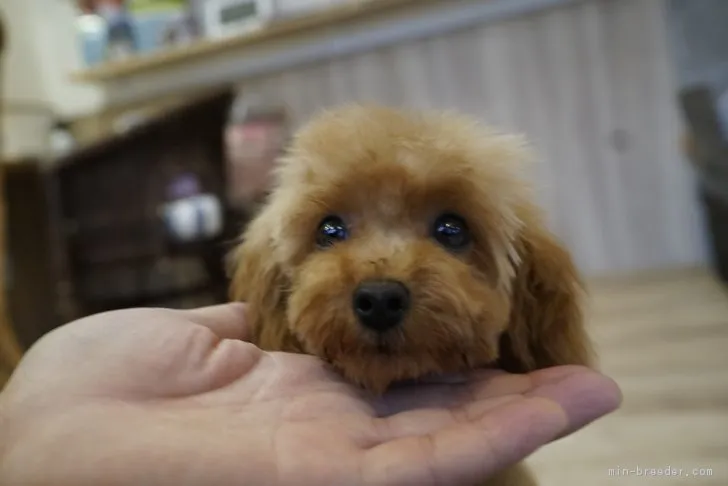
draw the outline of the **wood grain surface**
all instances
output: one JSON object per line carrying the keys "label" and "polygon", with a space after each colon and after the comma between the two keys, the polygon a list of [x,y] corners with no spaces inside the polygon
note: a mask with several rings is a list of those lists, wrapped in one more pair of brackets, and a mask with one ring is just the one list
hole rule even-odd
{"label": "wood grain surface", "polygon": [[[590,327],[600,353],[601,369],[620,383],[624,396],[623,406],[618,412],[565,439],[544,448],[533,456],[529,462],[541,481],[541,486],[673,485],[728,486],[728,314],[728,292],[705,271],[691,270],[591,282]],[[666,467],[671,469],[670,475],[664,475]],[[707,471],[693,471],[696,467]]]}

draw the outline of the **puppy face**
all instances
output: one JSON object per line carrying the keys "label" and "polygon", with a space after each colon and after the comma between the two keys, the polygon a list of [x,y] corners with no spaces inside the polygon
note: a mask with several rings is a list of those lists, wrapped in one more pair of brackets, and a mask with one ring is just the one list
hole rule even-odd
{"label": "puppy face", "polygon": [[530,155],[518,138],[490,131],[465,118],[450,114],[405,113],[378,107],[349,106],[323,114],[299,132],[288,155],[280,163],[277,183],[266,206],[249,226],[232,260],[234,267],[232,298],[249,302],[258,344],[264,348],[306,352],[319,356],[341,370],[350,379],[378,392],[397,380],[418,378],[431,373],[454,372],[485,365],[497,365],[514,372],[552,364],[583,363],[587,361],[587,343],[581,326],[576,275],[567,253],[545,232],[518,170]]}

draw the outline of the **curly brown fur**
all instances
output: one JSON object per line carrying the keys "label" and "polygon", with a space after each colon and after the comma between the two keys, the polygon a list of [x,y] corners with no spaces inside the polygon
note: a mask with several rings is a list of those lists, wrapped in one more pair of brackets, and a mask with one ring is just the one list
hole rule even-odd
{"label": "curly brown fur", "polygon": [[[311,353],[331,363],[349,379],[379,393],[394,382],[435,373],[456,372],[482,366],[498,366],[510,372],[522,372],[555,365],[590,364],[590,344],[583,327],[580,300],[582,288],[570,256],[546,228],[520,172],[531,155],[520,138],[494,131],[458,114],[399,111],[382,107],[351,105],[320,114],[300,131],[277,169],[277,182],[268,200],[247,229],[231,260],[233,267],[231,298],[248,302],[256,343],[264,349]],[[409,290],[412,304],[402,323],[388,333],[376,334],[362,326],[352,309],[352,294],[361,282],[375,279],[402,282]],[[465,220],[473,241],[459,252],[444,247],[432,238],[432,222],[442,213],[455,213]],[[339,215],[349,227],[349,237],[324,250],[316,246],[317,226],[326,215]]]}

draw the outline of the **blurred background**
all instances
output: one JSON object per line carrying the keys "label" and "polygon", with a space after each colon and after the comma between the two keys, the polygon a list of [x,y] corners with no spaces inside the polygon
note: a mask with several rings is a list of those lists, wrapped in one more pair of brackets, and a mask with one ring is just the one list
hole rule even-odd
{"label": "blurred background", "polygon": [[570,249],[590,285],[589,325],[600,352],[602,368],[620,383],[626,398],[620,412],[535,454],[531,460],[545,485],[671,484],[727,485],[728,481],[728,185],[728,0],[0,0],[0,119],[1,123],[0,246],[4,291],[0,296],[0,387],[25,349],[52,328],[90,313],[133,306],[195,307],[226,300],[225,254],[267,190],[269,168],[293,130],[321,108],[349,101],[372,101],[401,106],[458,109],[508,129],[526,133],[542,158],[531,174],[552,228]]}

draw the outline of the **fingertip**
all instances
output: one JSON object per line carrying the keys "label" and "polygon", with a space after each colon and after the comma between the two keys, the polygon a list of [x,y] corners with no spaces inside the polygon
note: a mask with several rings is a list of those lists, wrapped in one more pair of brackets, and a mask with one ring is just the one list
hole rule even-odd
{"label": "fingertip", "polygon": [[611,408],[607,413],[613,412],[620,408],[624,398],[622,391],[618,383],[612,378],[608,376],[597,373],[595,375],[601,382],[602,392],[606,398],[606,401],[610,404]]}
{"label": "fingertip", "polygon": [[571,369],[556,370],[551,373],[550,379],[545,381],[528,394],[532,396],[546,398],[555,402],[564,409],[569,422],[569,429],[573,431],[583,427],[591,422],[617,410],[621,404],[623,399],[622,393],[618,385],[613,379],[595,371],[579,367],[567,367]]}

